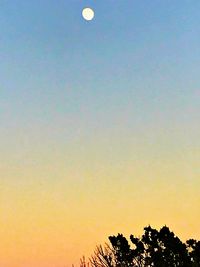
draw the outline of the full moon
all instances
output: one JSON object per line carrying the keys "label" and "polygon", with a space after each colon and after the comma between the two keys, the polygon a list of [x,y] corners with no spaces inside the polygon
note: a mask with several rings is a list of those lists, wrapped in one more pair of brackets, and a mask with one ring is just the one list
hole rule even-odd
{"label": "full moon", "polygon": [[90,8],[84,8],[82,12],[82,15],[85,20],[89,21],[93,19],[94,17],[94,11]]}

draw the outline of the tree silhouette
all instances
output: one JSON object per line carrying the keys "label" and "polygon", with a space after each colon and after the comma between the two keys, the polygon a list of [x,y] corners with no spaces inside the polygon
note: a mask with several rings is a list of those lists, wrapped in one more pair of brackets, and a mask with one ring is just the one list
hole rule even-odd
{"label": "tree silhouette", "polygon": [[195,267],[199,267],[200,265],[200,241],[197,241],[193,239],[188,239],[190,240],[186,241],[188,252],[189,250],[189,255],[192,263],[193,265],[191,266]]}
{"label": "tree silhouette", "polygon": [[180,239],[174,235],[174,233],[170,231],[168,227],[165,226],[158,231],[149,226],[144,228],[145,232],[142,237],[142,241],[145,247],[146,255],[146,260],[147,266],[164,267],[177,267],[175,266],[185,267],[190,266],[190,258],[188,257],[188,253],[186,245],[180,241]]}
{"label": "tree silhouette", "polygon": [[150,226],[144,228],[144,234],[140,237],[135,237],[132,235],[130,235],[130,242],[121,234],[114,236],[110,236],[109,239],[111,246],[107,245],[104,247],[101,246],[97,247],[93,255],[90,260],[92,267],[200,267],[200,242],[193,239],[190,239],[184,243],[166,226],[164,226],[159,230],[154,229]]}
{"label": "tree silhouette", "polygon": [[116,266],[116,261],[114,253],[114,249],[113,249],[107,244],[106,243],[105,247],[100,246],[102,245],[96,247],[95,252],[94,250],[94,255],[91,256],[90,261],[92,267],[111,267]]}

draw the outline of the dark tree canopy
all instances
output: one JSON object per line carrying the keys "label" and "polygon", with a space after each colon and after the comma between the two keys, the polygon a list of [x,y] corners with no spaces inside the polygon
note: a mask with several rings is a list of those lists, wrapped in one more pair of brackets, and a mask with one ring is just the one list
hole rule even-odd
{"label": "dark tree canopy", "polygon": [[106,245],[105,249],[101,246],[97,247],[94,254],[90,260],[92,266],[95,267],[200,267],[200,242],[193,239],[188,240],[184,244],[167,226],[163,226],[159,231],[155,229],[150,226],[144,228],[144,232],[142,236],[138,238],[130,234],[130,242],[121,234],[114,236],[110,236],[109,239],[111,245]]}

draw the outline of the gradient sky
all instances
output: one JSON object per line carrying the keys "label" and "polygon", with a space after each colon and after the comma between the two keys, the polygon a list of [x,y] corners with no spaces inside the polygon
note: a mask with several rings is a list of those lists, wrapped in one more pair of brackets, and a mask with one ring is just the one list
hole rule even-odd
{"label": "gradient sky", "polygon": [[[192,237],[200,240],[200,167],[200,0],[153,1],[113,0],[88,1],[84,0],[27,0],[1,0],[0,5],[0,199],[0,267],[62,267],[77,263],[82,255],[90,256],[96,244],[107,242],[107,236],[120,232],[127,236],[132,233],[141,235],[144,226],[150,224],[154,227],[160,227],[166,223],[182,240]],[[84,21],[81,15],[82,9],[87,6],[93,7],[96,18],[90,22]]]}

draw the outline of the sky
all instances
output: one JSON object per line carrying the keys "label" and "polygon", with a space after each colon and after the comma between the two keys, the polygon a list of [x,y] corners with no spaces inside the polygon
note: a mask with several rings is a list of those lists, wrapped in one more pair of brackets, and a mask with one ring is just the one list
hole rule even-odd
{"label": "sky", "polygon": [[[200,103],[200,27],[200,2],[196,0],[159,1],[107,0],[96,1],[78,0],[9,1],[1,0],[0,5],[0,214],[0,267],[60,267],[71,266],[72,262],[78,266],[81,255],[90,256],[97,244],[105,244],[109,235],[123,233],[127,238],[130,234],[141,235],[144,227],[149,224],[156,228],[167,225],[184,241],[188,238],[200,239],[199,221],[200,217]],[[89,22],[84,20],[81,15],[83,7],[94,8],[95,18]]]}

